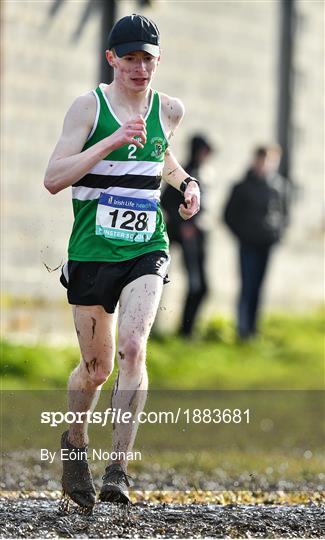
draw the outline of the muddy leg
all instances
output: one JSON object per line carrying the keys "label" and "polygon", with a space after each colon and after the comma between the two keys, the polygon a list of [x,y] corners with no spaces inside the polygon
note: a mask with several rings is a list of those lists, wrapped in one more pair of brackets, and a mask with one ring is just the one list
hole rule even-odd
{"label": "muddy leg", "polygon": [[[117,356],[119,368],[119,372],[112,393],[112,408],[120,409],[122,413],[129,410],[132,414],[131,422],[125,424],[117,423],[113,426],[113,451],[123,454],[132,450],[138,426],[137,417],[138,413],[143,410],[147,395],[148,379],[146,365],[146,346],[150,331],[155,318],[162,292],[163,284],[161,277],[154,275],[147,275],[139,278],[125,287],[121,294],[118,333],[118,352]],[[116,460],[126,471],[127,465],[126,460],[122,458]]]}
{"label": "muddy leg", "polygon": [[[115,346],[115,327],[116,317],[112,314],[107,314],[101,306],[79,306],[73,306],[74,322],[79,342],[81,357],[80,363],[70,376],[68,384],[68,410],[74,412],[85,412],[95,408],[102,385],[107,380],[113,369]],[[69,440],[74,446],[82,447],[88,444],[87,427],[87,421],[81,423],[71,424],[69,431]]]}

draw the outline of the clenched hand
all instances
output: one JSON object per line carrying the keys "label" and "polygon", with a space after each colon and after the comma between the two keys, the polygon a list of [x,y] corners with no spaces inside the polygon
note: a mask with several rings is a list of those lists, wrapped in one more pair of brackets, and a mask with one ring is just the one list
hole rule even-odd
{"label": "clenched hand", "polygon": [[200,206],[200,192],[199,187],[197,183],[191,180],[188,184],[184,194],[184,200],[185,204],[181,204],[179,207],[179,213],[181,217],[185,220],[189,219],[199,212]]}

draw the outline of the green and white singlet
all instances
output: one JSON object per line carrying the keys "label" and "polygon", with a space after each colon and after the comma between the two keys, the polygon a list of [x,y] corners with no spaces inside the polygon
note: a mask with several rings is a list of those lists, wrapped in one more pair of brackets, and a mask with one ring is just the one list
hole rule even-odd
{"label": "green and white singlet", "polygon": [[[168,252],[168,239],[160,205],[160,186],[165,152],[168,144],[161,120],[161,105],[159,92],[152,90],[150,104],[146,118],[147,140],[143,149],[132,144],[126,145],[112,152],[97,164],[82,178],[72,186],[72,193],[74,217],[74,223],[69,243],[68,254],[70,260],[116,262],[130,259],[149,252],[161,250]],[[110,135],[122,125],[115,115],[102,88],[98,87],[94,92],[97,102],[97,113],[93,128],[83,148],[85,150]]]}

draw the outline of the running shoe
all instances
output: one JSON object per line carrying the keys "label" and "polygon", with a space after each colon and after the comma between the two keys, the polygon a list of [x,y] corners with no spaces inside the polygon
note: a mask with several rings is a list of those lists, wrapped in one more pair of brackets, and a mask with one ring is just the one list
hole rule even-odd
{"label": "running shoe", "polygon": [[102,477],[103,481],[103,484],[99,495],[99,499],[104,502],[110,502],[124,504],[129,504],[130,500],[128,491],[128,487],[130,487],[130,484],[128,478],[130,478],[125,472],[120,464],[111,464],[106,467],[104,476]]}
{"label": "running shoe", "polygon": [[86,509],[91,509],[95,505],[96,495],[95,489],[87,460],[87,453],[88,447],[78,448],[73,446],[68,440],[68,430],[62,434],[61,441],[61,450],[66,450],[69,452],[64,452],[64,457],[61,452],[61,459],[63,467],[62,481],[63,495],[69,497],[80,506]]}

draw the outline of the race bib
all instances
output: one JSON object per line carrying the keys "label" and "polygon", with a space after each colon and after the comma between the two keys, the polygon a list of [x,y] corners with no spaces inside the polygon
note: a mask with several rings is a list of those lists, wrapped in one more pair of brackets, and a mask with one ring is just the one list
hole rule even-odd
{"label": "race bib", "polygon": [[144,199],[101,193],[98,204],[96,218],[96,235],[100,235],[112,239],[123,240],[129,242],[145,242],[149,241],[156,228],[156,223],[157,201],[153,199]]}

